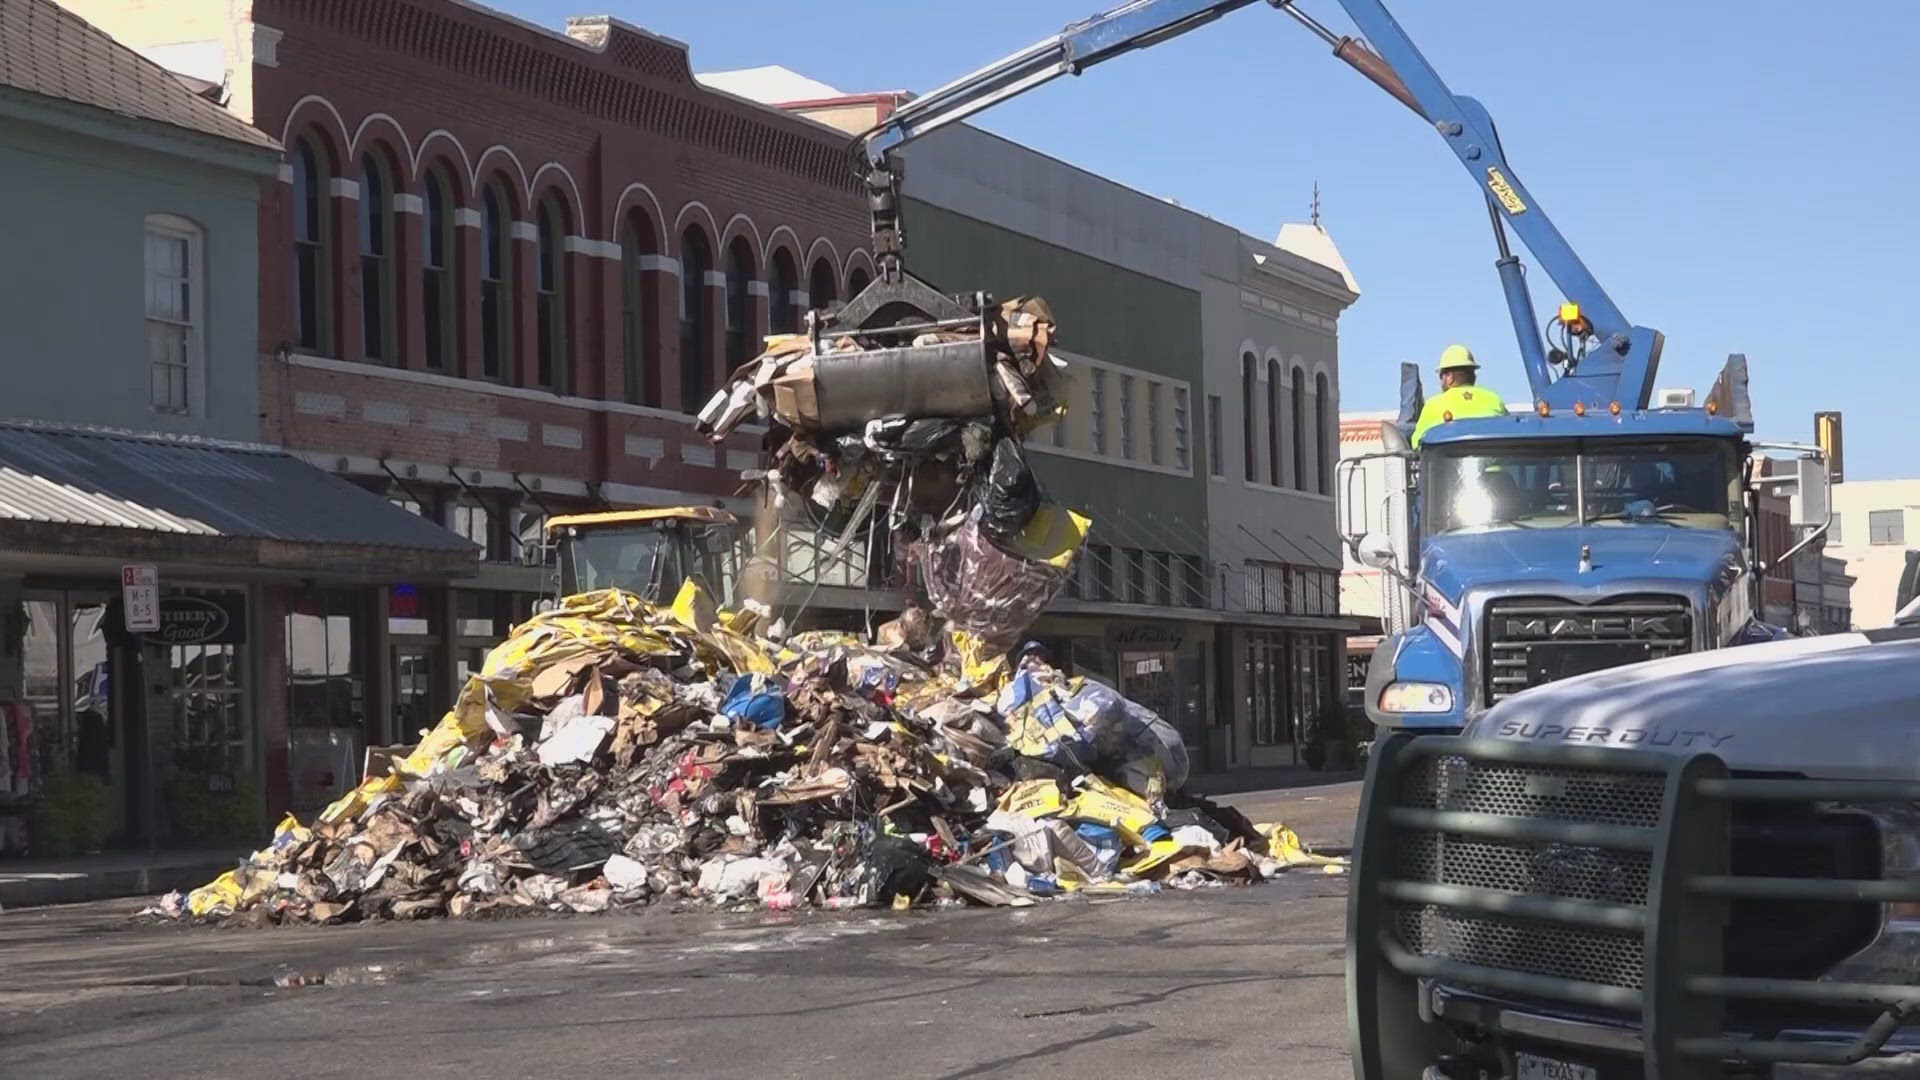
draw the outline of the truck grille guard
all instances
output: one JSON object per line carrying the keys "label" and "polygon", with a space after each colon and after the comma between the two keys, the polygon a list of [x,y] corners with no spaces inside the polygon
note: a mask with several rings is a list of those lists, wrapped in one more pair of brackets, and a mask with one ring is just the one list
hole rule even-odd
{"label": "truck grille guard", "polygon": [[[1455,737],[1396,735],[1375,745],[1357,832],[1349,911],[1348,995],[1358,1080],[1405,1080],[1453,1048],[1430,1022],[1419,989],[1424,981],[1516,995],[1555,1008],[1637,1015],[1646,1077],[1664,1080],[1718,1080],[1723,1062],[1852,1065],[1875,1055],[1920,1006],[1920,986],[1730,976],[1724,971],[1723,930],[1730,900],[1753,899],[1853,903],[1920,902],[1920,882],[1740,876],[1729,871],[1734,803],[1920,802],[1920,782],[1736,778],[1718,756]],[[1587,890],[1589,898],[1529,894],[1491,887],[1405,879],[1405,852],[1422,843],[1518,846],[1564,845],[1560,850],[1598,853],[1648,868],[1643,905],[1635,888]],[[1462,926],[1523,926],[1572,954],[1586,935],[1613,935],[1641,946],[1630,976],[1611,983],[1521,970],[1410,949],[1404,939],[1408,910],[1438,913]],[[1879,1008],[1880,1015],[1850,1044],[1736,1037],[1726,1031],[1727,1003],[1738,1000],[1824,1007]],[[1407,798],[1417,767],[1447,764],[1487,770],[1502,782],[1469,794],[1476,810],[1449,809],[1443,792],[1424,807]],[[1469,948],[1434,951],[1495,953],[1530,947],[1511,931],[1504,938],[1464,932]],[[1627,795],[1609,811],[1591,794],[1625,781],[1645,781],[1658,800]],[[1426,1033],[1409,1043],[1411,1025]]]}

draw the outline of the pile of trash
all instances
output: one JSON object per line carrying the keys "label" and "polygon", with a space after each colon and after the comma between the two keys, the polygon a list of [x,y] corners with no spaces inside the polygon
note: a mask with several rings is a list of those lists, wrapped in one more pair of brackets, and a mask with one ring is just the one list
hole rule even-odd
{"label": "pile of trash", "polygon": [[1051,348],[1058,328],[1050,307],[1040,298],[1023,297],[985,308],[977,319],[925,324],[935,329],[900,331],[896,327],[842,332],[815,340],[805,333],[770,336],[763,354],[740,367],[700,413],[696,428],[718,442],[751,416],[767,426],[764,468],[745,471],[742,478],[762,482],[769,504],[780,513],[805,515],[817,528],[849,545],[861,531],[884,532],[912,567],[947,620],[1005,648],[1059,591],[1086,536],[1089,521],[1046,499],[1021,450],[1025,437],[1064,414],[1066,364]]}
{"label": "pile of trash", "polygon": [[148,912],[173,918],[289,923],[496,915],[545,909],[588,913],[660,903],[772,908],[957,904],[1019,905],[1062,893],[1128,893],[1262,879],[1292,865],[1333,863],[1305,853],[1290,833],[1179,793],[1188,765],[1178,734],[1156,715],[1099,684],[1033,664],[1016,673],[965,631],[902,616],[869,644],[846,632],[810,631],[781,644],[758,634],[753,612],[721,612],[691,583],[669,608],[614,590],[580,594],[529,620],[492,651],[442,722],[305,826],[288,817],[267,846],[201,889],[165,896]]}

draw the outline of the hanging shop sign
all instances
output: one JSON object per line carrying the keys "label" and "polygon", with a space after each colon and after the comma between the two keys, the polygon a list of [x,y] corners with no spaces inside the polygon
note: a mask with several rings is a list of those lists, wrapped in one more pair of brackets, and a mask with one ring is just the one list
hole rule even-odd
{"label": "hanging shop sign", "polygon": [[1123,649],[1178,651],[1185,642],[1186,629],[1183,625],[1175,623],[1142,623],[1109,624],[1107,636],[1110,643]]}
{"label": "hanging shop sign", "polygon": [[157,643],[175,645],[242,644],[245,640],[245,601],[237,594],[215,594],[211,595],[164,595],[160,602],[160,629],[144,636]]}

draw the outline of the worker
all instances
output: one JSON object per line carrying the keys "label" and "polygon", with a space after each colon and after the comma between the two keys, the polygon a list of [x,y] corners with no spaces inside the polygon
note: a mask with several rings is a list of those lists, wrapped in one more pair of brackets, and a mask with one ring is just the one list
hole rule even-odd
{"label": "worker", "polygon": [[1443,351],[1438,367],[1441,392],[1427,400],[1419,416],[1412,438],[1412,445],[1417,448],[1427,430],[1436,424],[1448,419],[1465,419],[1508,415],[1506,405],[1497,392],[1476,385],[1478,364],[1470,350],[1463,345],[1453,344]]}

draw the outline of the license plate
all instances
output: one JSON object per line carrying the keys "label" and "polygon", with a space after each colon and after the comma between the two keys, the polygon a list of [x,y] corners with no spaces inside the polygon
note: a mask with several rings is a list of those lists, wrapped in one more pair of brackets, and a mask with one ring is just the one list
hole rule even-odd
{"label": "license plate", "polygon": [[1516,1053],[1517,1074],[1514,1080],[1598,1080],[1597,1068],[1576,1063],[1540,1057],[1525,1053]]}

